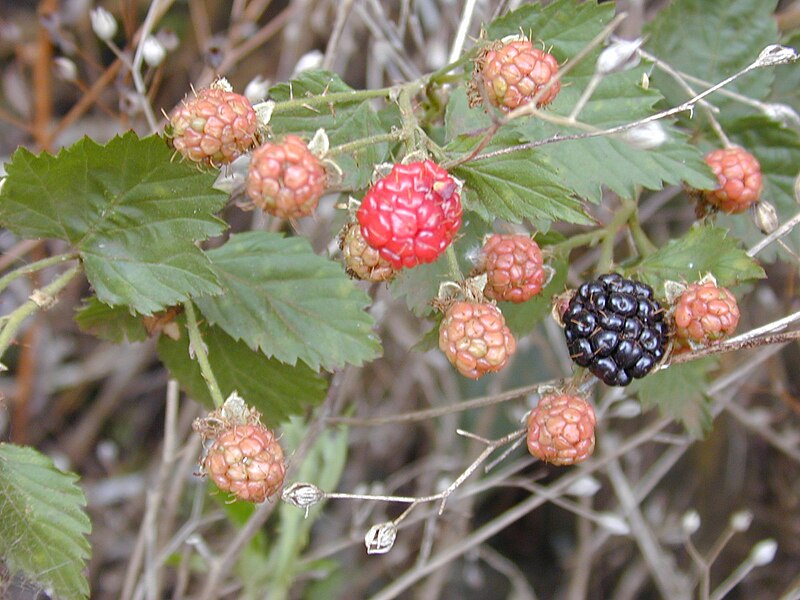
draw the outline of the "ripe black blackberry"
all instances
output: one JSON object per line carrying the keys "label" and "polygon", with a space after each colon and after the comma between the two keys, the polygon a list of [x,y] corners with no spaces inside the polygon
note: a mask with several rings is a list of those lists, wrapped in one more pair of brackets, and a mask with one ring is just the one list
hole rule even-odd
{"label": "ripe black blackberry", "polygon": [[626,386],[635,378],[645,377],[665,355],[669,335],[663,309],[654,297],[653,289],[645,284],[627,279],[616,273],[609,273],[580,286],[563,315],[564,331],[571,357],[579,366],[586,367],[596,376],[608,385]]}

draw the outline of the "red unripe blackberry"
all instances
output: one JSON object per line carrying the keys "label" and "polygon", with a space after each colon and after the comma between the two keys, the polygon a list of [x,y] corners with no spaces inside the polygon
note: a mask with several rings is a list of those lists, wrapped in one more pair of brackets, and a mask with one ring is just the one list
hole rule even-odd
{"label": "red unripe blackberry", "polygon": [[445,170],[429,160],[394,165],[391,172],[373,185],[363,199],[356,215],[365,241],[396,269],[413,267],[419,264],[434,262],[450,244],[461,225],[462,208],[458,183]]}
{"label": "red unripe blackberry", "polygon": [[200,90],[196,94],[187,96],[170,114],[167,135],[172,146],[187,159],[203,164],[212,166],[230,163],[255,145],[258,122],[256,114],[249,100],[239,94],[214,87]]}
{"label": "red unripe blackberry", "polygon": [[484,292],[488,298],[516,303],[525,302],[542,290],[546,277],[541,249],[528,235],[512,235],[492,234],[484,244],[481,254],[481,265],[487,276],[487,283]]}
{"label": "red unripe blackberry", "polygon": [[460,373],[468,378],[477,379],[487,373],[501,371],[516,350],[516,341],[505,323],[505,319],[499,309],[494,304],[463,301],[456,301],[447,309],[439,330],[439,347]]}
{"label": "red unripe blackberry", "polygon": [[527,446],[531,455],[543,461],[558,465],[572,465],[586,460],[592,455],[595,445],[595,433],[596,417],[591,404],[581,397],[567,394],[544,395],[528,417],[527,432]]}
{"label": "red unripe blackberry", "polygon": [[[506,43],[500,42],[485,53],[478,63],[478,72],[489,100],[492,104],[504,110],[510,110],[529,103],[550,81],[558,73],[559,65],[554,56],[534,46],[529,40],[516,40]],[[551,103],[560,91],[560,82],[556,81],[537,101],[536,107],[541,108]]]}
{"label": "red unripe blackberry", "polygon": [[319,200],[325,190],[325,171],[320,161],[308,148],[307,144],[299,137],[291,134],[285,136],[279,141],[265,143],[254,151],[251,158],[246,185],[246,193],[255,205],[272,215],[286,219],[291,219],[309,216],[316,208]]}
{"label": "red unripe blackberry", "polygon": [[609,273],[580,286],[570,302],[562,317],[567,344],[572,360],[581,367],[586,367],[596,376],[608,385],[626,386],[635,378],[645,377],[665,356],[669,333],[663,310],[654,296],[653,289],[643,283],[627,279],[616,273]]}
{"label": "red unripe blackberry", "polygon": [[722,211],[730,214],[734,214],[743,212],[760,198],[762,187],[762,176],[759,162],[753,155],[740,147],[733,147],[714,150],[706,155],[705,160],[717,177],[719,184],[716,189],[703,191],[705,201]]}
{"label": "red unripe blackberry", "polygon": [[677,299],[673,316],[675,328],[674,339],[676,346],[680,349],[692,344],[701,346],[721,340],[734,332],[738,324],[740,313],[736,299],[728,289],[718,286],[712,281],[690,284]]}
{"label": "red unripe blackberry", "polygon": [[276,493],[282,487],[285,474],[284,456],[281,447],[272,431],[260,424],[232,425],[218,435],[203,461],[204,470],[221,491],[229,492],[241,500],[259,503]]}

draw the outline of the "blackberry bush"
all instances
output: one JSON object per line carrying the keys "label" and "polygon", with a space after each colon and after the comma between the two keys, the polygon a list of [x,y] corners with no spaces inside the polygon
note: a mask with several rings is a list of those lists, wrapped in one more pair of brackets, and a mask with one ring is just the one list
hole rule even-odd
{"label": "blackberry bush", "polygon": [[[647,21],[629,21],[609,2],[368,2],[349,12],[349,3],[270,3],[133,2],[88,9],[85,2],[18,3],[0,19],[0,69],[5,93],[0,108],[0,255],[0,596],[68,599],[148,597],[211,600],[224,596],[285,598],[447,596],[464,573],[475,596],[529,595],[554,584],[595,599],[619,590],[668,598],[723,597],[746,575],[749,596],[790,597],[796,589],[795,530],[791,488],[798,476],[792,403],[796,273],[799,246],[795,177],[800,170],[796,51],[779,43],[797,39],[792,1],[648,2]],[[714,444],[713,460],[675,462],[720,416],[736,444]],[[530,523],[545,524],[535,537],[583,559],[572,571],[532,544],[533,570],[510,542],[531,539]],[[546,317],[555,296],[588,274],[613,271],[554,303],[570,351]],[[708,513],[723,537],[696,544],[690,539]],[[717,283],[689,285],[676,305],[677,282],[692,282],[710,273]],[[552,501],[567,519],[541,519],[541,505]],[[534,457],[573,467],[557,472],[526,458],[523,444]],[[498,568],[516,589],[486,588]],[[693,219],[682,190],[698,201],[704,219]],[[203,481],[191,477],[201,442]],[[768,578],[747,574],[774,559]],[[372,555],[391,552],[391,574]],[[721,526],[720,516],[744,508],[747,512]],[[597,434],[603,453],[587,464]],[[599,376],[570,367],[569,354]],[[737,552],[720,548],[734,534]],[[196,435],[188,429],[203,404]],[[520,535],[501,535],[512,520]],[[364,551],[344,548],[363,537]],[[537,237],[493,233],[528,230]],[[625,566],[643,564],[632,579]]]}

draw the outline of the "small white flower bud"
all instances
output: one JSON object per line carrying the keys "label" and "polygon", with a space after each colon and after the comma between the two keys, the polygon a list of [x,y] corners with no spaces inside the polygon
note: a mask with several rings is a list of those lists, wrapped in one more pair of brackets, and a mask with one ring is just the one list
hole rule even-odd
{"label": "small white flower bud", "polygon": [[610,534],[623,536],[630,534],[630,528],[623,518],[613,513],[601,513],[599,516],[598,524],[608,531]]}
{"label": "small white flower bud", "polygon": [[761,106],[762,113],[769,118],[777,122],[786,127],[800,128],[800,116],[795,109],[788,105],[780,103],[769,103]]}
{"label": "small white flower bud", "polygon": [[753,513],[748,510],[742,510],[732,514],[730,521],[730,528],[737,532],[743,532],[750,528],[753,518]]}
{"label": "small white flower bud", "polygon": [[652,149],[660,146],[668,140],[668,136],[662,125],[656,121],[651,121],[630,129],[622,133],[622,137],[633,146],[643,150]]}
{"label": "small white flower bud", "polygon": [[778,543],[773,539],[766,539],[757,543],[753,548],[750,554],[749,558],[752,563],[757,566],[764,566],[772,562],[778,549]]}
{"label": "small white flower bud", "polygon": [[307,518],[309,508],[317,504],[324,497],[324,493],[316,486],[309,483],[297,482],[282,490],[282,500],[288,504],[305,510]]}
{"label": "small white flower bud", "polygon": [[701,524],[701,520],[700,516],[696,510],[688,510],[683,516],[681,520],[681,526],[683,530],[687,535],[691,535],[698,531]]}
{"label": "small white flower bud", "polygon": [[587,475],[579,478],[567,487],[565,494],[577,497],[592,497],[601,489],[601,485],[599,481],[593,477]]}
{"label": "small white flower bud", "polygon": [[316,49],[314,49],[301,56],[296,65],[293,72],[293,77],[304,71],[319,69],[322,64],[324,56],[322,52]]}
{"label": "small white flower bud", "polygon": [[392,522],[386,522],[370,528],[365,537],[365,543],[368,554],[384,554],[390,551],[395,542],[397,534],[397,526]]}
{"label": "small white flower bud", "polygon": [[778,217],[775,207],[770,203],[764,200],[760,200],[754,207],[754,212],[753,214],[754,222],[761,232],[768,235],[776,230],[778,226]]}
{"label": "small white flower bud", "polygon": [[631,400],[621,402],[614,407],[613,416],[620,418],[625,418],[625,419],[638,417],[642,411],[641,403],[639,401]]}
{"label": "small white flower bud", "polygon": [[640,59],[638,51],[643,42],[643,38],[638,38],[634,40],[618,40],[614,42],[601,52],[596,64],[596,69],[597,73],[604,75],[619,71],[626,70],[634,67],[639,63]]}
{"label": "small white flower bud", "polygon": [[78,74],[78,70],[76,64],[71,59],[64,57],[58,57],[54,59],[54,67],[56,75],[61,79],[65,81],[76,81]]}
{"label": "small white flower bud", "polygon": [[112,39],[117,32],[117,22],[111,13],[102,7],[98,7],[90,10],[90,17],[92,28],[96,35],[103,41],[108,41]]}
{"label": "small white flower bud", "polygon": [[156,67],[162,63],[166,56],[166,49],[156,37],[152,36],[148,36],[143,42],[142,55],[146,63],[151,67]]}
{"label": "small white flower bud", "polygon": [[258,75],[247,84],[244,91],[244,95],[250,102],[254,104],[263,100],[267,95],[269,88],[269,80],[268,80],[260,75]]}
{"label": "small white flower bud", "polygon": [[156,37],[163,46],[167,52],[172,52],[178,48],[180,41],[179,37],[173,29],[167,28],[163,28],[157,32]]}

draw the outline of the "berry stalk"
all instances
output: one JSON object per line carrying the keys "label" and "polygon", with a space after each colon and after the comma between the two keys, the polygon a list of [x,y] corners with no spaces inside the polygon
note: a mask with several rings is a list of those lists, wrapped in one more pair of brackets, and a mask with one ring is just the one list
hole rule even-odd
{"label": "berry stalk", "polygon": [[224,403],[224,399],[209,362],[205,344],[202,339],[192,301],[188,301],[183,304],[186,316],[186,325],[189,336],[190,346],[195,355],[203,377],[216,408],[221,408]]}

